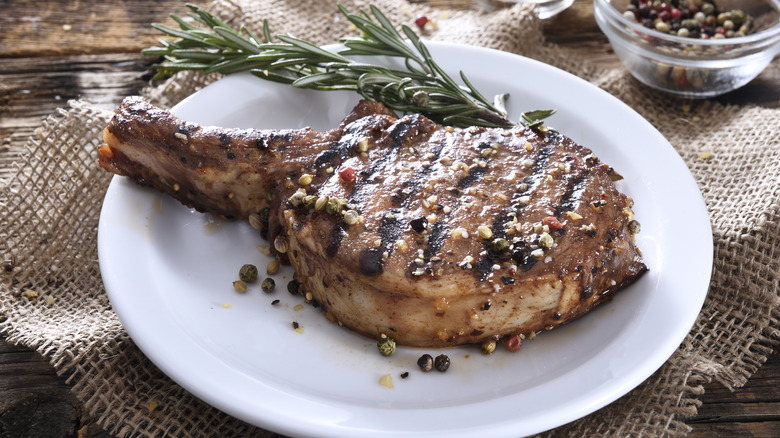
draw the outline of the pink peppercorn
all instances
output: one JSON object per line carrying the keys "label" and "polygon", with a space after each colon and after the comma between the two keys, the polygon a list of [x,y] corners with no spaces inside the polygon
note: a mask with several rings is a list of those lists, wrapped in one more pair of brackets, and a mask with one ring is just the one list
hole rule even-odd
{"label": "pink peppercorn", "polygon": [[507,351],[512,352],[517,352],[520,348],[522,344],[521,338],[517,335],[513,335],[507,337],[504,342],[504,345]]}
{"label": "pink peppercorn", "polygon": [[354,169],[350,166],[346,166],[341,168],[338,172],[339,177],[344,180],[348,182],[350,182],[354,181],[356,177],[356,173]]}

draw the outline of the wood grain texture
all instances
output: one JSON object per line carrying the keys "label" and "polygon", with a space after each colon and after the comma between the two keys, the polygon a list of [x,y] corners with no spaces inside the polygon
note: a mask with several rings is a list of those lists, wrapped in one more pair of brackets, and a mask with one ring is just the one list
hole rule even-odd
{"label": "wood grain texture", "polygon": [[[66,56],[80,54],[118,53],[136,52],[155,43],[161,34],[148,25],[154,21],[172,25],[173,21],[168,16],[173,13],[180,15],[186,14],[185,2],[164,0],[78,1],[65,2],[34,0],[24,1],[4,0],[2,24],[3,31],[0,35],[0,57],[13,57]],[[203,5],[207,2],[190,2]]]}
{"label": "wood grain texture", "polygon": [[[139,50],[155,43],[158,35],[148,24],[165,20],[169,13],[183,14],[185,9],[182,1],[126,0],[63,2],[52,0],[4,0],[0,29],[0,169],[9,169],[9,164],[19,159],[25,142],[43,118],[65,105],[68,99],[83,98],[112,109],[124,96],[137,93],[149,80],[152,60],[139,54]],[[11,345],[0,338],[0,437],[58,437],[107,438],[111,436],[95,424],[65,382],[39,353]],[[707,384],[698,415],[688,420],[694,438],[718,436],[745,437],[780,437],[780,356],[776,352],[743,388],[731,392],[716,383]],[[619,65],[619,61],[593,19],[591,1],[578,0],[568,11],[545,22],[544,28],[548,41],[582,51],[605,65]],[[731,104],[753,104],[776,108],[780,107],[780,60],[776,61],[756,80],[741,89],[719,98],[721,102]],[[9,177],[9,171],[0,171],[0,180]]]}

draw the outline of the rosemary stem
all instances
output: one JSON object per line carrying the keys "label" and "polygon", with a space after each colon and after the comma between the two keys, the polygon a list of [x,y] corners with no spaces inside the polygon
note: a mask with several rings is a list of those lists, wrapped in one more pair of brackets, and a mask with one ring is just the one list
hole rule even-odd
{"label": "rosemary stem", "polygon": [[[175,39],[161,42],[162,46],[145,49],[142,53],[152,56],[162,56],[165,61],[153,67],[157,70],[156,78],[184,70],[228,74],[249,70],[257,77],[298,87],[320,90],[353,90],[370,99],[378,100],[393,110],[421,113],[440,123],[450,120],[456,126],[488,126],[509,127],[516,125],[508,119],[503,107],[505,97],[497,96],[494,105],[476,89],[463,72],[458,73],[463,84],[456,83],[435,61],[425,45],[411,28],[402,25],[400,33],[382,11],[372,5],[368,10],[355,15],[339,4],[339,11],[362,32],[361,36],[341,39],[344,49],[331,51],[290,35],[278,35],[274,43],[267,21],[263,22],[262,39],[244,26],[235,31],[201,7],[188,4],[192,23],[172,14],[180,29],[153,23],[154,28]],[[402,59],[404,68],[389,68],[381,62],[388,57]],[[524,117],[519,123],[538,126],[539,119]],[[357,55],[368,58],[369,62],[352,58]],[[540,116],[548,113],[538,111],[529,114]]]}

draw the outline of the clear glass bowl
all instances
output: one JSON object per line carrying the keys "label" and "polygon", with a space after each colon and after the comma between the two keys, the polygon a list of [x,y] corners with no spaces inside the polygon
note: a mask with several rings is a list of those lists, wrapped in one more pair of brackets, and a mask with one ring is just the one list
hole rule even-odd
{"label": "clear glass bowl", "polygon": [[594,13],[597,24],[608,38],[615,52],[634,77],[648,86],[674,94],[691,98],[703,98],[717,96],[743,86],[762,72],[780,51],[780,0],[714,0],[716,5],[721,12],[739,8],[754,19],[754,32],[742,37],[719,39],[703,39],[675,36],[650,29],[623,16],[630,0],[594,0]]}
{"label": "clear glass bowl", "polygon": [[556,15],[566,9],[574,3],[574,0],[478,0],[477,3],[490,10],[500,6],[505,6],[512,3],[526,3],[535,5],[534,12],[541,19],[546,19]]}

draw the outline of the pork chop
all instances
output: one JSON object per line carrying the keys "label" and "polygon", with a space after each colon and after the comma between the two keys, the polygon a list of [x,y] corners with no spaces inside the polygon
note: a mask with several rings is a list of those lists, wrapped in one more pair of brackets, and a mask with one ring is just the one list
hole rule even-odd
{"label": "pork chop", "polygon": [[258,223],[282,260],[292,264],[303,295],[329,319],[376,340],[384,333],[404,345],[435,347],[492,341],[511,335],[531,335],[578,318],[639,278],[647,269],[633,238],[639,227],[633,217],[632,200],[615,188],[610,169],[588,149],[552,130],[542,128],[455,128],[439,125],[419,114],[398,117],[380,103],[363,101],[332,131],[209,128],[186,122],[136,96],[123,101],[104,133],[105,144],[100,149],[100,163],[105,169],[161,191],[198,210]]}

